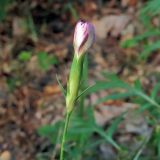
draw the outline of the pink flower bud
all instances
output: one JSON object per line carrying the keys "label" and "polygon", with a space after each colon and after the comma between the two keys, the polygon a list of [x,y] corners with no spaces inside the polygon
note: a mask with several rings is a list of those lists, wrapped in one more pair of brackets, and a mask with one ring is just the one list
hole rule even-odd
{"label": "pink flower bud", "polygon": [[95,33],[94,26],[90,23],[82,20],[78,22],[77,23],[75,28],[74,37],[74,45],[75,55],[76,53],[78,57],[84,53],[90,48],[94,41],[95,37]]}

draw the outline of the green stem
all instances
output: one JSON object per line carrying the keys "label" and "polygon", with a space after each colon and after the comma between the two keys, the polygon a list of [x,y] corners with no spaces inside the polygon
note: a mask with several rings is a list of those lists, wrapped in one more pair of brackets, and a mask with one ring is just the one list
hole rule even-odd
{"label": "green stem", "polygon": [[64,160],[64,145],[65,143],[67,130],[68,126],[71,113],[67,113],[66,116],[65,120],[65,124],[63,134],[61,145],[60,158],[60,160]]}

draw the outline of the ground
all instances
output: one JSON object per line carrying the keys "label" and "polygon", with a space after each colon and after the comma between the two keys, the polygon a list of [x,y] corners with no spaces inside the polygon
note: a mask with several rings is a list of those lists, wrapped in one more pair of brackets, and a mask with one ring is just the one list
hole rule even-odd
{"label": "ground", "polygon": [[[94,24],[96,33],[96,40],[93,46],[88,52],[89,70],[88,82],[91,86],[98,80],[103,80],[102,71],[115,73],[127,83],[132,84],[136,79],[140,79],[146,92],[150,94],[150,90],[158,80],[160,55],[156,54],[151,55],[147,61],[138,62],[137,58],[141,50],[141,45],[130,48],[123,48],[121,44],[126,40],[142,33],[145,29],[139,18],[139,12],[145,3],[134,0],[124,0],[118,1],[114,0],[106,1],[75,1],[71,2],[51,1],[19,1],[17,0],[7,5],[7,12],[0,24],[0,112],[0,157],[4,160],[32,160],[36,159],[37,155],[49,150],[53,147],[49,140],[39,135],[37,131],[40,126],[50,124],[54,124],[59,120],[63,119],[65,108],[65,101],[62,94],[56,79],[56,74],[64,86],[66,86],[70,66],[73,55],[73,49],[72,42],[75,23],[79,18],[87,20]],[[95,116],[97,123],[101,126],[105,127],[110,124],[110,121],[127,109],[133,110],[137,108],[137,104],[126,100],[110,100],[95,107]],[[117,141],[127,144],[134,138],[134,134],[150,133],[151,129],[141,116],[135,119],[134,114],[129,115],[119,128]],[[92,94],[86,98],[93,104],[98,99],[111,92],[105,89],[104,91]],[[105,156],[106,152],[111,154],[113,159],[115,152],[110,148],[104,144],[100,146],[100,152]],[[56,155],[59,149],[59,145],[55,153]]]}

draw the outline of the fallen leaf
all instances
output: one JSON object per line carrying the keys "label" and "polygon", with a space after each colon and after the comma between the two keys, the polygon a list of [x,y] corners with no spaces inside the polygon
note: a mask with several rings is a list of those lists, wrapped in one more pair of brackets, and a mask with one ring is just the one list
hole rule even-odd
{"label": "fallen leaf", "polygon": [[57,85],[48,85],[44,87],[44,94],[47,95],[51,95],[56,94],[61,92],[61,90],[59,86]]}
{"label": "fallen leaf", "polygon": [[136,5],[138,1],[136,0],[122,0],[121,3],[123,7],[131,6],[135,6]]}
{"label": "fallen leaf", "polygon": [[123,113],[124,112],[130,109],[134,109],[138,107],[134,104],[130,103],[121,103],[120,105],[120,102],[118,106],[118,104],[116,105],[109,105],[101,106],[97,106],[95,111],[94,113],[96,121],[97,124],[101,126],[104,126],[107,122]]}
{"label": "fallen leaf", "polygon": [[0,160],[11,160],[11,153],[9,151],[5,151],[3,152],[2,152],[0,156]]}
{"label": "fallen leaf", "polygon": [[115,37],[119,36],[131,19],[131,16],[123,14],[119,15],[108,15],[104,17],[99,20],[94,21],[93,23],[95,27],[96,34],[98,38],[102,39],[106,38],[107,34],[109,33],[114,37]]}
{"label": "fallen leaf", "polygon": [[116,159],[116,154],[112,147],[109,145],[105,144],[101,144],[100,147],[101,156],[106,160],[116,160],[117,158]]}
{"label": "fallen leaf", "polygon": [[17,18],[14,18],[13,22],[12,26],[13,24],[13,35],[16,36],[21,36],[25,34],[26,32],[27,34],[27,25],[26,27],[27,24],[25,20],[26,19],[19,18],[15,17]]}

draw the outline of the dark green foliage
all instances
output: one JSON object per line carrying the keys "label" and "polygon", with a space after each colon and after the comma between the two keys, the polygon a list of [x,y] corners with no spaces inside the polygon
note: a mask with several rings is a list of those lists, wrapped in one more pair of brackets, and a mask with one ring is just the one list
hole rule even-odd
{"label": "dark green foliage", "polygon": [[59,131],[61,128],[61,124],[62,124],[60,121],[58,122],[53,126],[51,125],[46,125],[41,127],[38,129],[38,133],[42,136],[44,136],[48,138],[51,142],[51,143],[56,144],[56,143],[60,143],[60,137],[58,137]]}
{"label": "dark green foliage", "polygon": [[6,81],[8,86],[9,91],[12,91],[10,92],[14,91],[14,89],[20,84],[20,80],[19,82],[18,78],[14,77],[8,77]]}
{"label": "dark green foliage", "polygon": [[[67,135],[67,141],[66,139],[67,145],[65,146],[66,156],[69,157],[65,159],[70,159],[70,160],[74,159],[78,159],[83,157],[87,157],[85,159],[89,158],[94,157],[94,149],[96,152],[96,147],[101,143],[105,141],[105,142],[110,144],[112,145],[119,150],[120,150],[120,148],[113,139],[113,135],[122,119],[123,115],[117,118],[113,123],[108,129],[108,131],[105,131],[95,123],[95,121],[93,113],[93,109],[90,107],[85,110],[85,117],[82,117],[75,113],[71,118],[70,123],[70,124]],[[57,144],[55,142],[59,143],[59,137],[61,137],[62,129],[63,128],[58,128],[60,123],[60,121],[53,126],[43,126],[38,130],[39,134],[43,136],[48,137],[53,144]],[[97,138],[93,135],[95,134],[99,134]],[[96,141],[92,139],[98,139]]]}
{"label": "dark green foliage", "polygon": [[18,58],[19,60],[24,62],[29,61],[32,55],[30,54],[33,54],[29,51],[22,51],[18,56]]}
{"label": "dark green foliage", "polygon": [[7,7],[14,1],[12,0],[0,0],[0,21],[4,20],[4,19],[6,16],[7,11]]}
{"label": "dark green foliage", "polygon": [[49,55],[45,52],[41,52],[37,53],[38,60],[40,68],[44,70],[48,70],[51,66],[51,65],[56,64],[58,63],[57,58],[53,55]]}
{"label": "dark green foliage", "polygon": [[[147,95],[144,91],[139,80],[134,82],[136,83],[132,86],[119,79],[115,74],[103,73],[106,80],[97,82],[95,85],[89,88],[84,92],[83,96],[106,89],[114,89],[121,88],[125,91],[122,92],[116,91],[112,94],[103,98],[98,100],[96,104],[102,103],[110,99],[116,99],[129,98],[132,100],[136,100],[136,96],[138,98],[136,103],[138,103],[139,107],[137,110],[137,114],[141,114],[142,112],[147,111],[150,116],[146,119],[151,126],[152,124],[156,131],[150,136],[148,138],[142,137],[142,143],[136,150],[131,153],[121,146],[116,143],[113,139],[114,135],[116,132],[117,128],[122,121],[124,116],[128,112],[125,112],[115,119],[111,124],[106,131],[102,128],[96,124],[94,117],[93,111],[93,107],[88,107],[84,109],[83,115],[79,115],[76,108],[76,111],[71,118],[68,132],[67,137],[67,142],[65,147],[66,155],[66,159],[81,159],[83,156],[86,159],[92,159],[96,156],[96,148],[103,142],[107,143],[113,146],[117,151],[117,158],[125,158],[129,160],[140,160],[142,159],[147,160],[147,157],[141,155],[146,147],[151,145],[154,147],[150,150],[156,150],[155,156],[159,156],[159,144],[160,146],[159,139],[159,130],[155,124],[159,121],[160,117],[159,118],[160,104],[156,100],[158,96],[158,92],[160,89],[159,83],[155,86],[151,92],[151,96]],[[53,126],[45,126],[38,130],[40,134],[47,137],[53,142],[58,136],[58,140],[62,130],[59,128],[61,131],[57,131],[60,123]],[[98,136],[95,137],[96,133]]]}

